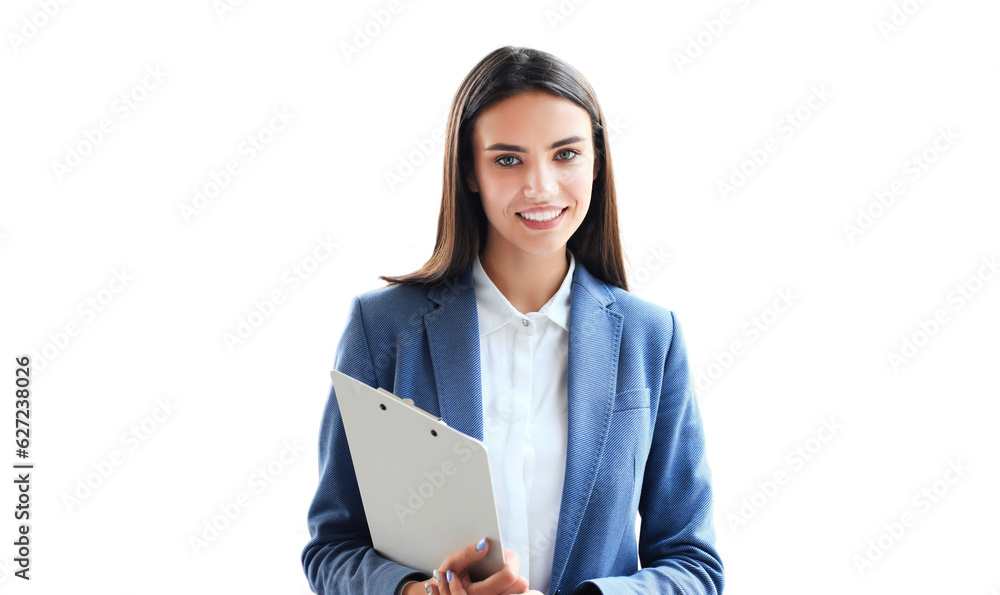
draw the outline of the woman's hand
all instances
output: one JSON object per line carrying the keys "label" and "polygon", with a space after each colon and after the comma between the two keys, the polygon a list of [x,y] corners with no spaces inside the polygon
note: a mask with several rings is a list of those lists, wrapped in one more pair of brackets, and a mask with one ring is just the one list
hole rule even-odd
{"label": "woman's hand", "polygon": [[[490,547],[488,539],[484,539],[479,542],[452,554],[447,557],[437,571],[435,578],[425,582],[431,585],[433,595],[519,595],[528,591],[528,580],[519,575],[519,557],[512,550],[504,550],[505,562],[504,566],[494,574],[481,581],[473,582],[466,571],[470,565],[484,558]],[[417,590],[413,595],[422,595]],[[425,583],[419,583],[422,590]],[[536,591],[531,594],[542,595]],[[403,595],[412,595],[409,591]],[[481,544],[481,549],[476,548]]]}

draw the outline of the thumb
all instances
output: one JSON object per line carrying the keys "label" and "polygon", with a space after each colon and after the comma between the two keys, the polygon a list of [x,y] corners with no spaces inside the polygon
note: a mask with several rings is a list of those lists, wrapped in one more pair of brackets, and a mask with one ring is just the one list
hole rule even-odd
{"label": "thumb", "polygon": [[475,543],[471,544],[465,548],[448,556],[445,560],[443,567],[446,570],[451,570],[453,574],[457,575],[463,573],[468,566],[484,558],[489,550],[489,540],[484,538]]}

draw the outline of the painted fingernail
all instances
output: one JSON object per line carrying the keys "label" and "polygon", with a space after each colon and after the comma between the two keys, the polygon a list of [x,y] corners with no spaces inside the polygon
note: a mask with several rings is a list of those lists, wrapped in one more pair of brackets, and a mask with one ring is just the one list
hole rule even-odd
{"label": "painted fingernail", "polygon": [[486,546],[486,538],[482,538],[476,545],[476,550],[478,551],[482,551]]}
{"label": "painted fingernail", "polygon": [[439,570],[435,569],[432,574],[433,581],[437,584],[440,584],[441,576]]}
{"label": "painted fingernail", "polygon": [[447,569],[446,573],[447,581],[448,583],[452,582],[452,578],[453,576],[451,571]]}

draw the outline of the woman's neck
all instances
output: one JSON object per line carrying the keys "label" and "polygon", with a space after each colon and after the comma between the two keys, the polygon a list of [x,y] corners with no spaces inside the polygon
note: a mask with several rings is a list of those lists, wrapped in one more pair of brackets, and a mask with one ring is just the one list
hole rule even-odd
{"label": "woman's neck", "polygon": [[513,306],[522,313],[537,312],[556,293],[568,272],[569,258],[565,247],[550,254],[538,255],[515,249],[505,250],[488,244],[478,256],[484,270],[494,284]]}

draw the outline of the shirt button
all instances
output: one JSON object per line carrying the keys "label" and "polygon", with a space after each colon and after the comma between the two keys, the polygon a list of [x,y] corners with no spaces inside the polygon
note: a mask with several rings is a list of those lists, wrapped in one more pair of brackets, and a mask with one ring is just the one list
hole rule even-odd
{"label": "shirt button", "polygon": [[523,318],[522,321],[523,325],[527,327],[530,324],[528,319],[527,318]]}

